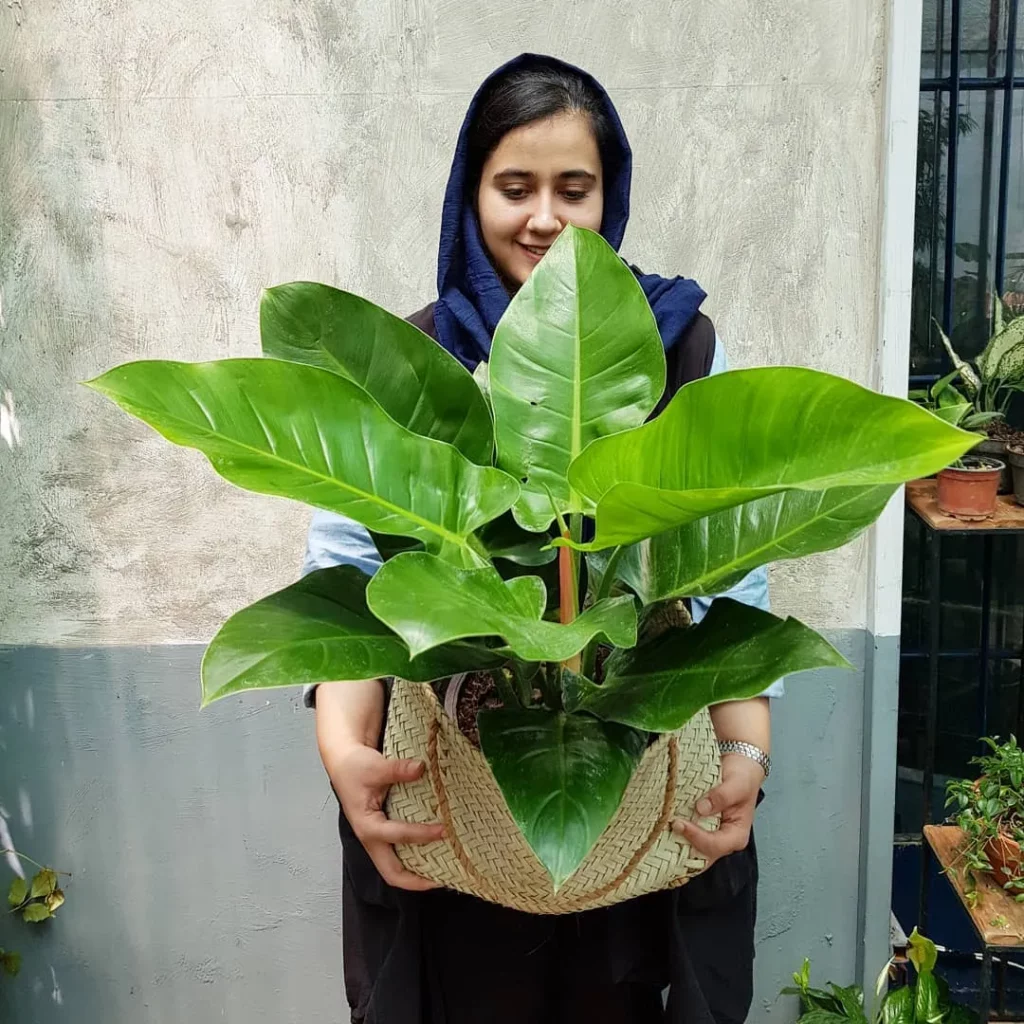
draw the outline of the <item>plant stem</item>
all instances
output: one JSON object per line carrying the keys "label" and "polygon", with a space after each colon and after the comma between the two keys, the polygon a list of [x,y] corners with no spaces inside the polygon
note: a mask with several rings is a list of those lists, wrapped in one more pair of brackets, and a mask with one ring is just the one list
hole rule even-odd
{"label": "plant stem", "polygon": [[[563,625],[573,622],[579,615],[579,580],[578,565],[579,553],[571,548],[563,547],[559,549],[559,580],[560,620]],[[563,532],[563,537],[579,542],[582,534],[582,516],[573,513],[570,517],[570,530]],[[577,654],[563,663],[566,668],[578,673],[580,669],[580,655]]]}
{"label": "plant stem", "polygon": [[496,686],[503,705],[507,708],[514,708],[522,705],[517,693],[511,684],[503,668],[490,669],[490,674]]}
{"label": "plant stem", "polygon": [[[595,597],[595,604],[608,597],[615,582],[615,573],[620,559],[625,549],[621,544],[615,549],[610,557]],[[582,666],[582,674],[587,678],[593,680],[599,646],[599,640],[595,637],[587,646],[584,652]]]}
{"label": "plant stem", "polygon": [[[8,849],[0,849],[0,855],[12,854],[15,856],[28,862],[41,870],[48,870],[45,865],[41,864],[24,854],[12,848]],[[68,872],[54,872],[58,874],[68,875]]]}

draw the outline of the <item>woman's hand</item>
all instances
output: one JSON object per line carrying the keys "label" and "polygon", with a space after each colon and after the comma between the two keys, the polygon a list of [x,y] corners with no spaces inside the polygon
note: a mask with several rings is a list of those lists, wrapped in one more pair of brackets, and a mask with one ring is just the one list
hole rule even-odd
{"label": "woman's hand", "polygon": [[421,762],[385,757],[375,748],[383,713],[383,688],[378,681],[367,683],[322,684],[317,690],[317,736],[321,757],[348,822],[384,881],[390,886],[411,891],[426,891],[438,886],[405,868],[394,851],[394,844],[424,844],[444,839],[444,830],[440,824],[419,824],[388,820],[383,805],[392,784],[413,781],[423,776],[424,766]]}
{"label": "woman's hand", "polygon": [[[722,782],[698,802],[695,809],[698,817],[706,818],[716,814],[721,816],[720,828],[714,832],[707,831],[695,822],[675,821],[672,829],[687,840],[696,851],[712,862],[732,853],[745,849],[749,843],[754,813],[760,789],[765,777],[763,770],[757,762],[743,755],[731,753],[722,756]],[[743,740],[766,752],[770,751],[771,731],[770,705],[766,698],[760,697],[742,701],[726,702],[712,707],[710,713],[718,740]]]}
{"label": "woman's hand", "polygon": [[695,850],[711,863],[729,854],[745,849],[749,843],[755,809],[760,788],[764,780],[764,772],[756,761],[739,754],[727,754],[722,757],[722,782],[696,804],[696,814],[703,818],[718,814],[722,817],[718,831],[707,831],[695,822],[678,820],[673,823],[672,829],[687,840]]}

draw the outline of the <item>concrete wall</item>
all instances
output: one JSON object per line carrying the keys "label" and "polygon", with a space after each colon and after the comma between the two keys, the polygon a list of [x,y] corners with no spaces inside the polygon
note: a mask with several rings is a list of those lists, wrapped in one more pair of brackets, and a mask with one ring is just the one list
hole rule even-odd
{"label": "concrete wall", "polygon": [[[23,977],[0,990],[25,1021],[151,1022],[201,1019],[300,1021],[338,1017],[337,862],[327,790],[313,750],[311,721],[288,696],[248,697],[199,715],[195,675],[199,646],[231,611],[295,576],[307,515],[301,507],[232,490],[194,453],[175,449],[74,383],[130,357],[208,358],[257,352],[257,297],[263,285],[302,277],[332,282],[405,312],[431,299],[440,199],[455,134],[473,86],[500,61],[525,49],[554,53],[592,69],[616,99],[636,151],[634,218],[623,252],[647,269],[699,277],[733,361],[809,364],[871,383],[875,374],[885,7],[881,0],[639,0],[451,4],[385,0],[195,4],[18,0],[0,10],[0,398],[21,427],[0,432],[0,643],[11,646],[0,660],[1,806],[19,846],[75,873],[68,906],[47,933],[28,939],[0,924],[0,945],[16,937],[27,954]],[[856,953],[863,677],[796,679],[777,713],[777,776],[761,818],[763,877],[757,1020],[790,1012],[771,1000],[803,954],[840,982],[852,977]],[[866,542],[773,571],[774,604],[823,629],[862,664],[869,610]]]}

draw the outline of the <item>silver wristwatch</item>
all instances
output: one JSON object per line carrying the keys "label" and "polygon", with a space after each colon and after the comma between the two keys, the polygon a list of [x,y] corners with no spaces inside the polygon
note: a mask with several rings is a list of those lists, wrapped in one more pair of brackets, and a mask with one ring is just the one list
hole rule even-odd
{"label": "silver wristwatch", "polygon": [[720,754],[739,754],[755,761],[763,769],[765,780],[770,776],[772,766],[770,757],[766,752],[751,744],[740,741],[720,741],[719,746]]}

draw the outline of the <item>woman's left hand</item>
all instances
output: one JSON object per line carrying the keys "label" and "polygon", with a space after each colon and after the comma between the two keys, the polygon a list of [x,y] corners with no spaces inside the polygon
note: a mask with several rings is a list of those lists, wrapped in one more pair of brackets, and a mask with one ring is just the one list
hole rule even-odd
{"label": "woman's left hand", "polygon": [[700,819],[718,814],[722,817],[718,831],[707,831],[694,821],[677,820],[672,824],[673,831],[685,838],[695,850],[711,863],[727,855],[745,849],[749,844],[754,814],[760,789],[765,777],[761,766],[750,758],[737,754],[727,754],[722,759],[722,782],[697,803],[695,810]]}

